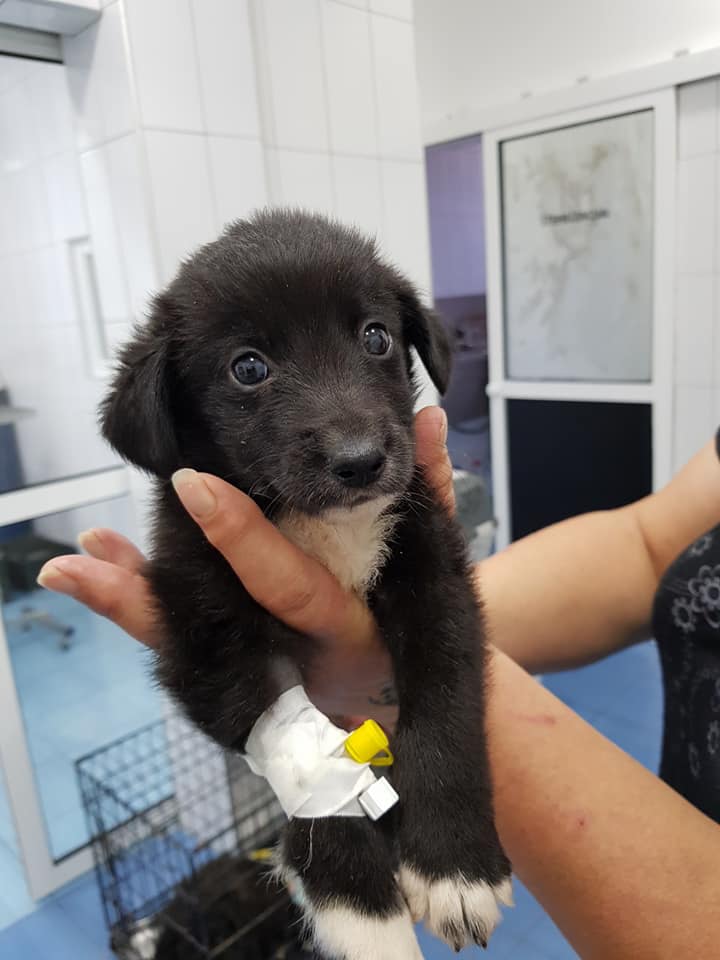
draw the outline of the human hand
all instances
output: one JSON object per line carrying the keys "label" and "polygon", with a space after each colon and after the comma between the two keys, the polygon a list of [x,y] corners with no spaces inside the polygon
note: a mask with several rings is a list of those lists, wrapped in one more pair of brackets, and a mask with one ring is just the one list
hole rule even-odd
{"label": "human hand", "polygon": [[[281,621],[318,641],[322,652],[311,675],[306,678],[310,696],[324,712],[338,717],[373,717],[388,725],[394,720],[390,657],[380,640],[371,612],[357,595],[344,590],[335,578],[321,565],[285,538],[249,497],[217,477],[185,469],[174,477],[175,488],[183,504],[210,542],[223,555],[253,598]],[[54,558],[43,567],[37,581],[45,588],[69,595],[110,620],[146,646],[155,647],[159,635],[154,600],[143,572],[145,557],[128,539],[109,529],[92,529],[80,535],[79,542],[87,554]],[[439,407],[428,407],[419,412],[415,421],[417,460],[440,499],[451,512],[455,509],[452,470],[446,448],[447,420]]]}

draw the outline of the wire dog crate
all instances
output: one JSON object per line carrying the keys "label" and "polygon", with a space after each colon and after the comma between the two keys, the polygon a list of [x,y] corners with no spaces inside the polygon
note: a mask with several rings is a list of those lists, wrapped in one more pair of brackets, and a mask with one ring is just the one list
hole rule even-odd
{"label": "wire dog crate", "polygon": [[253,775],[242,758],[225,752],[180,718],[172,716],[85,756],[76,765],[89,827],[97,877],[112,950],[123,960],[274,960],[311,957],[303,948],[298,917],[286,891],[267,881],[266,851],[277,839],[285,817],[265,781]]}

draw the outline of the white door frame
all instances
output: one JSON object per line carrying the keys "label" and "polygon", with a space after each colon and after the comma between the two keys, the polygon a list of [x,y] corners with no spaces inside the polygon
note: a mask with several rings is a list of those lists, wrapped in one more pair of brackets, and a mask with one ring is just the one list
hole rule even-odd
{"label": "white door frame", "polygon": [[[720,47],[690,53],[667,60],[600,78],[579,82],[574,85],[491,105],[465,108],[441,118],[426,126],[424,133],[425,146],[447,142],[542,119],[557,117],[571,110],[583,110],[589,107],[615,103],[623,99],[676,88],[682,85],[720,75]],[[480,103],[488,93],[485,89],[478,98]]]}
{"label": "white door frame", "polygon": [[[488,339],[489,351],[489,383],[492,471],[498,549],[508,546],[511,536],[511,520],[506,407],[508,399],[539,399],[644,403],[652,405],[653,453],[653,488],[657,489],[670,479],[672,464],[671,432],[673,401],[672,367],[674,326],[674,260],[676,149],[676,90],[672,87],[638,96],[629,97],[483,132],[483,148],[486,221]],[[502,237],[499,150],[503,140],[646,109],[654,110],[654,259],[652,344],[653,348],[652,380],[646,384],[543,381],[529,382],[507,379],[505,369]]]}
{"label": "white door frame", "polygon": [[[56,862],[53,858],[45,825],[41,801],[25,731],[3,619],[0,614],[0,765],[3,772],[19,848],[31,897],[37,901],[92,867],[92,851],[87,847]],[[33,519],[127,495],[132,496],[135,485],[132,471],[121,466],[86,475],[34,486],[0,495],[0,526]]]}

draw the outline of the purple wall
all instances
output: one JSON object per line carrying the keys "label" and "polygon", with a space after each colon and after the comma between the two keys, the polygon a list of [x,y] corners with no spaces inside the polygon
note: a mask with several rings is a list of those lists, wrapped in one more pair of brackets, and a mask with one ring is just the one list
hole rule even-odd
{"label": "purple wall", "polygon": [[483,174],[481,137],[426,148],[426,159],[432,264],[433,293],[436,299],[466,296],[486,293]]}

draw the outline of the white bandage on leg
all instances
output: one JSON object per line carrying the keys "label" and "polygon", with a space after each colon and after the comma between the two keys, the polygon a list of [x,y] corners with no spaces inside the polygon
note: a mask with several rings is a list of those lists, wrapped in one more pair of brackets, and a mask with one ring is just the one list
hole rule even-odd
{"label": "white bandage on leg", "polygon": [[245,755],[251,769],[267,780],[288,817],[309,818],[336,816],[368,816],[375,820],[397,802],[398,797],[386,779],[376,778],[369,765],[356,763],[345,753],[344,744],[349,734],[336,726],[310,702],[302,686],[295,686],[284,693],[256,722],[246,742]]}

